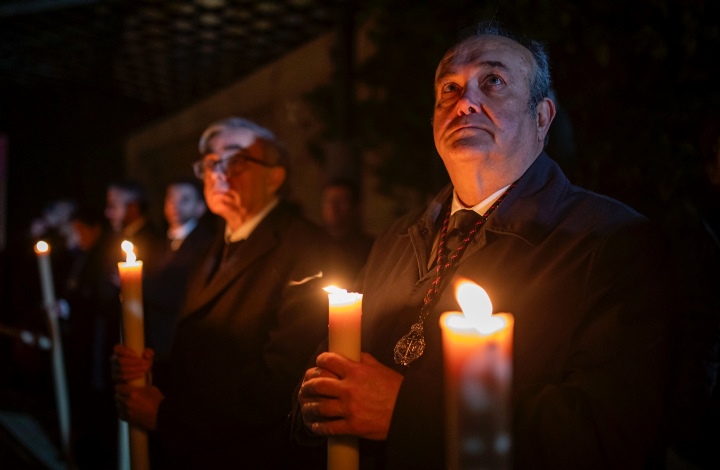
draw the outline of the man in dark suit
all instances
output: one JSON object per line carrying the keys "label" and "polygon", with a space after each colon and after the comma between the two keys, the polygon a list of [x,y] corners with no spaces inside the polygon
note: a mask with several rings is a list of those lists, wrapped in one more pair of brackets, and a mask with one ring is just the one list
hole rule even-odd
{"label": "man in dark suit", "polygon": [[131,241],[134,246],[134,252],[139,260],[143,260],[145,272],[156,268],[163,238],[159,231],[147,217],[147,199],[145,189],[140,182],[128,179],[114,182],[108,185],[105,214],[113,230],[120,238],[117,249],[118,259],[123,259],[124,255],[119,244],[123,239]]}
{"label": "man in dark suit", "polygon": [[331,179],[324,187],[321,196],[321,216],[323,226],[329,235],[332,243],[329,247],[334,274],[337,280],[335,285],[344,286],[351,286],[366,261],[373,243],[373,238],[364,232],[362,226],[362,215],[359,186],[353,180],[342,178]]}
{"label": "man in dark suit", "polygon": [[191,273],[198,269],[201,262],[207,254],[215,238],[216,232],[215,215],[212,220],[206,216],[207,207],[204,200],[202,186],[197,179],[178,178],[167,184],[163,210],[168,228],[156,269],[150,272],[144,273],[143,281],[145,325],[145,337],[147,346],[154,351],[154,372],[153,379],[156,385],[162,384],[166,376],[166,362],[170,352],[170,348]]}
{"label": "man in dark suit", "polygon": [[116,346],[115,364],[119,383],[116,388],[118,409],[121,417],[131,423],[159,433],[171,468],[289,468],[286,458],[290,445],[287,423],[291,394],[317,344],[327,330],[327,298],[319,281],[323,268],[323,251],[325,240],[321,229],[303,218],[296,208],[283,200],[287,181],[287,155],[270,131],[242,118],[230,118],[211,125],[203,134],[199,145],[202,159],[193,165],[196,175],[204,180],[204,193],[209,209],[226,221],[224,235],[218,239],[190,284],[173,344],[170,360],[170,384],[162,391],[153,386],[134,388],[122,383],[149,369],[149,353],[141,359],[125,348]]}
{"label": "man in dark suit", "polygon": [[[492,24],[480,27],[454,45],[440,61],[435,77],[434,142],[452,181],[423,211],[404,217],[376,241],[359,284],[363,299],[363,355],[359,364],[332,352],[318,355],[315,367],[307,371],[298,395],[298,437],[350,435],[360,437],[361,469],[434,469],[446,467],[442,340],[438,320],[441,312],[460,310],[454,291],[461,277],[485,288],[496,311],[515,315],[512,408],[514,412],[511,446],[507,433],[457,442],[462,468],[480,468],[510,457],[516,468],[644,468],[656,458],[668,364],[668,321],[672,308],[671,289],[663,276],[669,271],[660,231],[641,215],[621,203],[572,185],[542,149],[556,109],[548,94],[550,79],[547,56],[541,43],[516,38]],[[477,380],[473,385],[474,410],[486,403],[487,390]],[[465,227],[460,213],[476,219]],[[482,429],[485,424],[475,421],[469,428]]]}
{"label": "man in dark suit", "polygon": [[62,323],[64,335],[63,346],[66,358],[72,417],[74,456],[79,468],[108,468],[116,461],[117,439],[117,421],[113,407],[113,385],[110,375],[108,358],[119,335],[119,317],[120,311],[119,290],[113,279],[117,278],[118,247],[120,242],[116,239],[107,225],[102,209],[82,205],[72,214],[71,221],[80,251],[74,262],[62,293],[69,306],[70,314],[68,319]]}

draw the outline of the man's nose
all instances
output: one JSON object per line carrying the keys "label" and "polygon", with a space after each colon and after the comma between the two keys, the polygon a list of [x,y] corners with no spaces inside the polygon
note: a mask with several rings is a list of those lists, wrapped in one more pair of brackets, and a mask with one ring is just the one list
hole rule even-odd
{"label": "man's nose", "polygon": [[478,113],[480,112],[480,92],[475,87],[469,86],[464,89],[457,103],[457,111],[458,115],[466,115]]}
{"label": "man's nose", "polygon": [[215,165],[210,171],[209,176],[209,182],[211,186],[215,189],[221,189],[227,187],[227,175],[219,165]]}

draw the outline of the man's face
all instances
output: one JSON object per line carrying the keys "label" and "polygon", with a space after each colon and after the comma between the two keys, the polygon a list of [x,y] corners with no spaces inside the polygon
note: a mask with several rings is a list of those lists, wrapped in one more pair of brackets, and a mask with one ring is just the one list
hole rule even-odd
{"label": "man's face", "polygon": [[322,196],[321,210],[323,222],[326,227],[331,230],[343,230],[351,227],[356,220],[357,214],[351,190],[342,186],[329,186],[324,189]]}
{"label": "man's face", "polygon": [[164,203],[164,214],[168,223],[171,228],[182,226],[191,220],[200,218],[204,212],[205,207],[204,202],[194,187],[189,184],[175,184],[168,187]]}
{"label": "man's face", "polygon": [[126,224],[127,211],[127,207],[129,203],[128,196],[125,192],[119,189],[110,187],[107,192],[107,196],[105,212],[105,216],[109,221],[113,230],[120,233]]}
{"label": "man's face", "polygon": [[94,226],[78,220],[75,220],[71,222],[78,245],[82,251],[87,251],[92,248],[102,232],[102,228],[100,225]]}
{"label": "man's face", "polygon": [[[219,171],[206,171],[204,181],[204,194],[209,209],[214,213],[222,217],[227,221],[240,217],[244,219],[257,214],[274,198],[277,191],[284,180],[285,170],[281,167],[266,167],[253,162],[246,162],[242,169],[235,171],[230,171],[226,174]],[[204,161],[215,161],[227,158],[241,151],[254,158],[266,161],[262,144],[251,131],[244,129],[223,130],[209,141],[209,146],[212,152],[204,157]]]}
{"label": "man's face", "polygon": [[513,167],[537,156],[542,148],[542,142],[538,143],[538,133],[535,114],[527,112],[530,94],[529,85],[534,68],[534,61],[529,50],[508,38],[484,35],[466,40],[449,51],[441,61],[436,72],[433,129],[436,148],[446,164],[459,163],[471,163],[475,165]]}

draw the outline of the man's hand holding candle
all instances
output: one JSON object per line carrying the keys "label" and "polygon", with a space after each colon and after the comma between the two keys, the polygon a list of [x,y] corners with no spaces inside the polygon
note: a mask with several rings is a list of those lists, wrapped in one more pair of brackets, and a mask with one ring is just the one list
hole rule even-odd
{"label": "man's hand holding candle", "polygon": [[164,396],[158,388],[150,385],[140,387],[131,385],[131,381],[146,377],[151,372],[154,353],[151,349],[146,348],[141,356],[123,345],[116,345],[111,359],[113,379],[116,383],[115,389],[116,393],[115,398],[117,411],[120,418],[133,425],[149,430],[155,430],[157,426],[157,413]]}
{"label": "man's hand holding candle", "polygon": [[373,440],[386,440],[396,399],[403,380],[402,375],[378,362],[375,358],[366,353],[362,353],[360,363],[356,362],[334,353],[324,353],[318,356],[316,363],[317,367],[307,370],[299,394],[304,423],[312,433],[324,436],[335,436],[348,435]]}

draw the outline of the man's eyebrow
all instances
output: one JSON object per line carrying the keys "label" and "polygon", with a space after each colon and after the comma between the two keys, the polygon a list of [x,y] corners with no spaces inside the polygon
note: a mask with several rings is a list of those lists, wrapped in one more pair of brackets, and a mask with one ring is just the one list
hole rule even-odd
{"label": "man's eyebrow", "polygon": [[223,154],[225,154],[229,152],[233,152],[233,154],[242,153],[246,154],[248,153],[247,148],[237,144],[229,144],[223,148]]}
{"label": "man's eyebrow", "polygon": [[[222,148],[222,154],[224,154],[228,152],[229,151],[240,151],[245,150],[245,147],[243,147],[237,144],[230,144]],[[214,154],[215,153],[211,151],[207,153],[206,152],[205,156]]]}
{"label": "man's eyebrow", "polygon": [[[482,61],[475,63],[476,66],[488,68],[493,69],[501,69],[506,71],[510,69],[501,61],[487,61]],[[457,74],[454,68],[450,69],[444,70],[436,77],[436,82],[444,77],[453,75]],[[468,63],[468,61],[464,63]]]}

